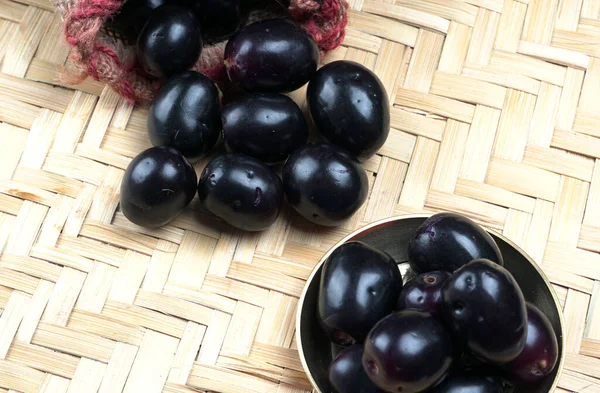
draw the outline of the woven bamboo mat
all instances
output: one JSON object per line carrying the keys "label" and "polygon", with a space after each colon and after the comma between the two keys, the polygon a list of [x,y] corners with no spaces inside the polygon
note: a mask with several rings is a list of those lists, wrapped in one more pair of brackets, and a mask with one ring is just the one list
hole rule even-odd
{"label": "woven bamboo mat", "polygon": [[[59,19],[47,0],[0,0],[0,318],[0,393],[188,393],[208,391],[223,393],[298,393],[311,391],[297,355],[294,324],[297,302],[307,276],[321,255],[345,234],[376,219],[405,213],[446,210],[459,211],[504,234],[523,247],[547,272],[563,305],[567,325],[566,368],[557,391],[600,393],[600,100],[600,0],[381,0],[353,0],[346,44],[324,60],[351,59],[369,66],[383,79],[393,103],[391,135],[381,153],[367,162],[372,192],[365,206],[343,228],[323,229],[307,224],[287,209],[271,229],[261,234],[240,233],[215,221],[194,219],[193,206],[169,226],[152,232],[130,224],[118,209],[119,186],[125,168],[132,157],[149,145],[145,129],[146,111],[134,108],[93,80],[75,88],[56,86],[56,66],[64,63],[69,52],[59,38]],[[302,91],[294,97],[302,103]]]}

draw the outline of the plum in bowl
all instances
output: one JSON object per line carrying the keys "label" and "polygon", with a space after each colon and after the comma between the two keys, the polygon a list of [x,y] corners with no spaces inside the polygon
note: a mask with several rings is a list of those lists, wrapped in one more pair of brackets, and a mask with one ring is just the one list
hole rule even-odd
{"label": "plum in bowl", "polygon": [[[330,364],[340,350],[339,346],[332,343],[319,321],[317,310],[319,298],[319,289],[323,267],[328,258],[342,245],[351,241],[358,241],[389,254],[397,263],[405,282],[417,274],[409,267],[408,244],[411,237],[430,215],[420,214],[389,218],[373,223],[350,234],[336,244],[323,256],[309,277],[301,296],[298,308],[296,331],[299,354],[305,371],[316,392],[321,393],[331,393],[335,391],[330,384],[328,372]],[[547,278],[534,261],[520,248],[502,235],[488,231],[500,250],[504,259],[504,266],[512,275],[521,289],[526,302],[536,306],[548,319],[558,342],[558,360],[552,372],[534,387],[515,386],[513,393],[549,393],[554,391],[563,367],[564,359],[564,323],[558,299]]]}

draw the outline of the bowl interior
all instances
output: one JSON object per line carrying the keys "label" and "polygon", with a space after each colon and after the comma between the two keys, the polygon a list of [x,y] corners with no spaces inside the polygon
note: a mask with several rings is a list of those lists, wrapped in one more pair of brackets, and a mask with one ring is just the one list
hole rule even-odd
{"label": "bowl interior", "polygon": [[[317,300],[322,264],[315,273],[308,285],[300,312],[300,345],[308,371],[320,393],[332,393],[328,380],[327,371],[333,357],[334,349],[317,321]],[[526,300],[534,304],[548,317],[557,335],[559,346],[559,359],[563,358],[561,316],[555,302],[554,294],[536,268],[524,254],[499,237],[491,233],[498,245],[503,255],[506,268],[511,272],[521,288]],[[391,255],[400,265],[403,275],[407,269],[407,246],[409,238],[426,217],[409,217],[386,222],[360,232],[348,240],[359,240],[385,251]],[[553,372],[538,386],[531,388],[517,388],[514,392],[523,393],[546,393],[550,391],[553,385],[560,366],[560,362]]]}

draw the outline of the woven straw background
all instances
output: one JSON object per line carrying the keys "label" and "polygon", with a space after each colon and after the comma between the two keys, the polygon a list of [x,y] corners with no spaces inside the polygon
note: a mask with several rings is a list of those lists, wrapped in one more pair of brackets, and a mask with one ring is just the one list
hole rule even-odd
{"label": "woven straw background", "polygon": [[[145,129],[146,110],[133,108],[109,90],[91,80],[75,88],[56,86],[56,68],[67,60],[68,49],[60,40],[59,18],[47,0],[0,0],[0,310],[0,393],[189,393],[207,391],[226,393],[298,393],[311,391],[297,355],[294,324],[297,302],[307,276],[322,254],[345,234],[375,219],[407,213],[446,210],[458,211],[503,234],[522,246],[547,272],[563,305],[567,323],[566,369],[557,390],[592,393],[600,391],[600,239],[600,0],[392,0],[353,0],[346,44],[324,60],[347,59],[364,63],[381,77],[393,102],[391,136],[382,151],[365,164],[370,174],[371,196],[363,208],[343,227],[325,230],[308,224],[287,209],[272,229],[260,234],[241,233],[210,219],[195,219],[192,206],[166,228],[150,231],[131,225],[118,209],[119,185],[130,158],[149,146]],[[293,95],[302,104],[303,91]]]}

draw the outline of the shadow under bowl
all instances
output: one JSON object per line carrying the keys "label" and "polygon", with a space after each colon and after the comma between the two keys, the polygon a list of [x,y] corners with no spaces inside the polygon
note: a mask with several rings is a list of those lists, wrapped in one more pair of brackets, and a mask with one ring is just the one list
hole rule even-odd
{"label": "shadow under bowl", "polygon": [[[317,302],[320,279],[323,263],[336,248],[349,241],[361,241],[388,253],[398,262],[405,281],[412,276],[408,266],[407,247],[410,237],[421,223],[425,221],[429,215],[421,214],[387,218],[373,223],[350,234],[335,245],[326,253],[316,266],[308,279],[299,302],[296,329],[299,353],[304,369],[317,393],[333,393],[328,380],[328,368],[334,356],[334,349],[328,338],[317,321]],[[548,317],[557,336],[559,349],[559,359],[554,371],[537,386],[525,388],[521,387],[516,388],[513,393],[549,393],[554,391],[564,364],[564,323],[558,299],[549,281],[535,262],[515,244],[503,236],[492,231],[488,231],[497,243],[503,255],[505,266],[511,273],[519,284],[526,300],[534,304]]]}

